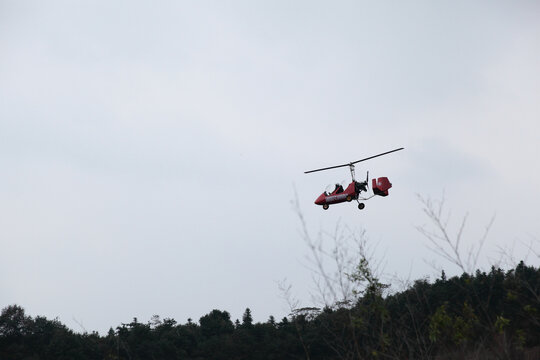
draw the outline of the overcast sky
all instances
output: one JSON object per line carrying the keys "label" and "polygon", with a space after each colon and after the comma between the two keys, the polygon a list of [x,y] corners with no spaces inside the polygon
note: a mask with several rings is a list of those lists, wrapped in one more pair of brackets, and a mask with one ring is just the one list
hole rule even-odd
{"label": "overcast sky", "polygon": [[[540,260],[525,249],[527,244],[538,246],[540,235],[538,208],[540,201],[540,4],[536,1],[383,1],[373,2],[351,1],[15,1],[0,0],[0,308],[16,302],[30,314],[57,318],[76,331],[104,331],[137,318],[146,323],[154,313],[184,323],[216,309],[229,311],[235,320],[249,306],[257,322],[289,314],[276,283],[286,278],[304,306],[310,306],[311,276],[304,259],[309,252],[300,235],[301,225],[291,203],[296,197],[311,232],[335,228],[337,222],[358,232],[365,230],[387,275],[400,274],[414,278],[435,275],[431,260],[455,274],[459,271],[429,251],[416,227],[428,223],[417,195],[439,200],[443,193],[451,215],[449,227],[455,232],[463,215],[469,214],[463,246],[473,246],[492,217],[496,217],[479,265],[487,268],[498,259],[502,249],[537,266]],[[394,185],[388,197],[371,199],[360,212],[354,204],[339,204],[326,211],[312,203],[328,184],[351,178],[346,168],[306,175],[305,170],[349,162],[399,147],[406,150],[357,165],[357,176],[387,176]]]}

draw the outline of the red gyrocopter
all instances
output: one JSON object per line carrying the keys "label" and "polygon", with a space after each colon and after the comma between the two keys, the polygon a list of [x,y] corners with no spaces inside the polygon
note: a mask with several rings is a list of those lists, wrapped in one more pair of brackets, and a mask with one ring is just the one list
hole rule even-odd
{"label": "red gyrocopter", "polygon": [[335,204],[345,202],[345,201],[350,202],[355,199],[358,203],[358,207],[360,210],[364,209],[365,204],[359,200],[365,201],[377,195],[382,196],[388,196],[388,191],[392,186],[387,177],[380,177],[377,179],[372,179],[372,185],[373,195],[366,197],[360,197],[360,193],[368,191],[369,172],[367,172],[366,180],[362,182],[355,181],[355,169],[354,164],[361,162],[398,151],[405,149],[403,148],[399,148],[346,164],[339,165],[318,169],[307,171],[305,173],[309,173],[348,166],[351,172],[352,182],[344,189],[342,185],[336,184],[335,189],[330,192],[325,191],[315,200],[315,204],[322,206],[324,210],[327,210],[331,204]]}

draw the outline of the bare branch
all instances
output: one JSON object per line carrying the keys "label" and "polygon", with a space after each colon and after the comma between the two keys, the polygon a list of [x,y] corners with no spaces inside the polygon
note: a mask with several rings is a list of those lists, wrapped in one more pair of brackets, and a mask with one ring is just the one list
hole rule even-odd
{"label": "bare branch", "polygon": [[363,230],[359,232],[354,231],[338,222],[331,231],[319,230],[315,238],[309,233],[305,218],[301,212],[297,196],[292,203],[301,225],[300,235],[310,251],[307,257],[307,267],[311,272],[318,299],[312,294],[313,300],[329,307],[339,304],[353,304],[355,300],[362,291],[362,287],[368,285],[362,284],[351,277],[358,269],[359,264],[363,261],[370,266],[369,271],[375,275],[379,269],[380,261],[374,268],[370,262],[373,254],[367,244],[366,232]]}
{"label": "bare branch", "polygon": [[292,314],[299,306],[299,300],[293,297],[291,293],[292,285],[287,282],[287,279],[283,279],[283,280],[278,282],[278,289],[280,290],[281,296],[286,302],[289,308],[290,313]]}
{"label": "bare branch", "polygon": [[478,241],[477,245],[473,244],[466,251],[462,248],[464,233],[469,214],[465,214],[455,235],[451,236],[449,232],[450,211],[447,216],[444,211],[444,197],[439,201],[433,201],[418,195],[419,200],[423,205],[423,211],[429,219],[434,230],[428,230],[425,225],[415,227],[429,242],[431,246],[428,247],[432,252],[458,267],[462,271],[468,273],[472,273],[476,268],[478,260],[490,230],[494,222],[495,216],[493,216],[486,227],[482,237]]}

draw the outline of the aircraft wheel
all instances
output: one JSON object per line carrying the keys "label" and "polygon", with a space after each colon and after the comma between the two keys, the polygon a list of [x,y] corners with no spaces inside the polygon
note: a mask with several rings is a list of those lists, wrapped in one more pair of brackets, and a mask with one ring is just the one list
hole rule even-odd
{"label": "aircraft wheel", "polygon": [[352,201],[352,197],[353,196],[349,195],[346,197],[346,201],[348,202]]}
{"label": "aircraft wheel", "polygon": [[328,204],[324,204],[323,207],[324,210],[326,210],[330,207],[329,206]]}
{"label": "aircraft wheel", "polygon": [[359,209],[361,210],[365,208],[365,204],[363,203],[359,203],[358,206]]}

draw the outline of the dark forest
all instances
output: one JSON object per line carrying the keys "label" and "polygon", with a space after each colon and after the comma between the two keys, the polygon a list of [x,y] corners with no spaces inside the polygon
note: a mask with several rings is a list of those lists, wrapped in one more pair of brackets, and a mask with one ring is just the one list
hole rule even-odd
{"label": "dark forest", "polygon": [[0,318],[0,359],[247,359],[540,359],[540,269],[521,262],[513,269],[507,271],[493,267],[489,271],[446,278],[444,272],[433,282],[424,279],[416,281],[403,291],[383,296],[386,286],[374,277],[367,276],[359,265],[357,276],[368,282],[364,290],[352,303],[338,303],[321,309],[315,308],[296,309],[288,316],[276,321],[272,316],[265,323],[254,323],[250,309],[246,309],[242,320],[233,321],[227,311],[213,310],[196,321],[190,319],[183,325],[172,319],[155,316],[147,323],[140,322],[135,317],[131,323],[118,325],[103,336],[97,333],[76,333],[58,321],[39,316],[33,317],[26,315],[24,308],[18,305],[10,305],[3,308]]}

